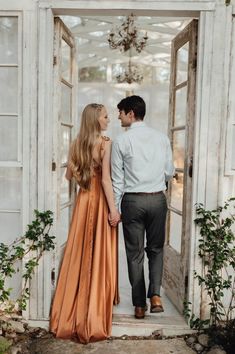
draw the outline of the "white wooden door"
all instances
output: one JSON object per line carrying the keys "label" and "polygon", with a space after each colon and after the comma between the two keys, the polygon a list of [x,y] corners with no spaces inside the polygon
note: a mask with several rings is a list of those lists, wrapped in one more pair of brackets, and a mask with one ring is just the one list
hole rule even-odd
{"label": "white wooden door", "polygon": [[76,102],[77,86],[77,65],[75,49],[75,41],[70,31],[59,18],[55,18],[54,49],[54,88],[53,117],[54,121],[53,142],[53,159],[52,163],[53,183],[54,189],[53,193],[54,197],[54,210],[56,210],[55,220],[56,238],[56,247],[55,272],[58,273],[58,269],[62,254],[66,243],[76,190],[76,186],[71,182],[67,181],[65,177],[69,147],[77,129],[76,124],[76,118],[77,106]]}
{"label": "white wooden door", "polygon": [[181,312],[183,309],[183,301],[187,296],[190,234],[190,215],[192,211],[191,198],[192,188],[193,160],[194,126],[195,104],[196,68],[197,60],[197,43],[198,21],[194,20],[176,36],[172,42],[171,61],[170,96],[169,109],[169,134],[172,145],[174,164],[176,169],[175,178],[169,183],[168,198],[168,212],[167,235],[164,253],[164,276],[163,285],[167,295]]}

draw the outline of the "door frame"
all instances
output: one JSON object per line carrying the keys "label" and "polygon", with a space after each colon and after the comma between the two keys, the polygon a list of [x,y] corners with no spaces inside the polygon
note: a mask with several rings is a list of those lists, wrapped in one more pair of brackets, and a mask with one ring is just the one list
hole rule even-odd
{"label": "door frame", "polygon": [[[199,42],[198,49],[199,53],[198,62],[196,97],[195,132],[194,141],[194,166],[192,192],[192,212],[190,229],[191,235],[189,265],[188,299],[192,304],[192,310],[195,315],[203,316],[204,303],[200,288],[194,278],[193,274],[195,269],[200,273],[201,267],[200,259],[197,254],[199,231],[193,221],[195,217],[194,205],[199,202],[204,203],[206,207],[214,206],[218,201],[219,195],[218,180],[217,176],[219,169],[218,161],[213,164],[205,156],[205,147],[211,142],[215,141],[214,133],[209,131],[211,124],[209,117],[214,114],[216,118],[213,124],[220,127],[221,111],[221,96],[228,87],[228,77],[224,81],[224,86],[218,84],[221,76],[212,75],[216,69],[220,70],[221,62],[224,62],[226,53],[217,45],[218,41],[221,46],[229,48],[230,32],[230,15],[232,11],[232,6],[216,5],[216,1],[137,1],[115,1],[111,6],[109,1],[89,1],[89,7],[87,1],[72,1],[67,0],[59,1],[52,0],[48,1],[39,1],[39,45],[38,60],[39,64],[38,91],[38,138],[39,149],[38,160],[38,182],[43,193],[37,197],[40,209],[51,209],[53,196],[50,188],[52,184],[51,170],[52,148],[51,144],[52,124],[50,120],[52,116],[53,70],[53,41],[54,25],[53,18],[57,15],[83,15],[88,14],[117,15],[131,13],[134,9],[135,14],[167,17],[185,16],[199,18]],[[50,257],[45,256],[39,268],[37,286],[40,292],[35,299],[31,300],[32,305],[37,306],[37,313],[35,317],[48,320],[51,298],[51,282],[50,275],[52,266]],[[208,104],[212,99],[212,95],[216,96],[215,104]],[[215,174],[215,181],[210,184],[209,178]],[[223,101],[223,109],[222,114],[226,116],[225,111],[226,105]],[[213,149],[212,155],[217,156],[217,150]],[[215,32],[221,34],[215,38]],[[221,138],[217,135],[216,141]],[[47,59],[51,52],[50,60]],[[216,30],[212,31],[213,25]]]}

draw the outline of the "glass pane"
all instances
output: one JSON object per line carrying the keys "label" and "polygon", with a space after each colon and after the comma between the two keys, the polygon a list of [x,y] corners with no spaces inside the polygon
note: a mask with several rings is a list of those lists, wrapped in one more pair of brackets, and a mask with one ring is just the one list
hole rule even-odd
{"label": "glass pane", "polygon": [[183,180],[184,176],[183,173],[176,173],[175,177],[172,179],[171,188],[171,206],[175,208],[180,211],[182,211],[183,203]]}
{"label": "glass pane", "polygon": [[0,17],[0,64],[17,64],[18,62],[18,18],[16,17]]}
{"label": "glass pane", "polygon": [[180,130],[178,131],[174,131],[173,134],[173,156],[174,164],[176,168],[184,168],[185,147],[185,130]]}
{"label": "glass pane", "polygon": [[69,228],[69,207],[65,207],[67,208],[62,209],[60,213],[60,218],[59,227],[58,236],[57,243],[58,241],[58,246],[60,246],[66,242],[68,234]]}
{"label": "glass pane", "polygon": [[184,87],[176,91],[175,104],[175,109],[174,126],[176,126],[185,125],[186,123],[187,104],[187,86]]}
{"label": "glass pane", "polygon": [[61,126],[61,164],[67,163],[68,156],[70,143],[71,141],[71,128],[63,126]]}
{"label": "glass pane", "polygon": [[62,38],[62,77],[69,82],[71,81],[71,48]]}
{"label": "glass pane", "polygon": [[63,83],[61,84],[62,90],[62,96],[61,115],[61,121],[66,123],[70,123],[71,121],[71,103],[72,89]]}
{"label": "glass pane", "polygon": [[70,196],[70,182],[65,178],[66,168],[61,168],[60,171],[60,204],[63,205],[65,203],[69,202]]}
{"label": "glass pane", "polygon": [[7,68],[1,67],[0,70],[0,113],[13,113],[13,114],[18,112],[18,106],[17,108],[18,102],[18,69],[16,68]]}
{"label": "glass pane", "polygon": [[177,66],[176,79],[176,83],[177,85],[187,80],[188,78],[188,59],[189,47],[189,43],[188,41],[185,45],[180,48],[177,52]]}
{"label": "glass pane", "polygon": [[22,172],[21,168],[5,167],[1,167],[0,170],[0,209],[15,210],[19,210],[21,209],[22,197]]}
{"label": "glass pane", "polygon": [[7,116],[0,116],[0,160],[3,161],[17,161],[18,141],[18,129],[17,123],[18,125],[18,119],[17,117]]}
{"label": "glass pane", "polygon": [[15,239],[20,237],[21,235],[22,237],[21,218],[21,214],[19,213],[8,213],[0,212],[0,216],[1,234],[1,241],[7,244],[11,244]]}
{"label": "glass pane", "polygon": [[171,211],[170,212],[170,228],[169,243],[177,252],[181,253],[181,244],[182,226],[182,216],[179,215]]}

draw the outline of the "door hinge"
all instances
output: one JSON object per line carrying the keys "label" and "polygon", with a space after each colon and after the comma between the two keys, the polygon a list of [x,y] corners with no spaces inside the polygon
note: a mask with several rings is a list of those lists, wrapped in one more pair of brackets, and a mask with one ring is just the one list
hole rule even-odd
{"label": "door hinge", "polygon": [[52,286],[55,286],[55,269],[54,267],[51,271],[51,282]]}
{"label": "door hinge", "polygon": [[192,69],[194,69],[194,71],[197,67],[197,58],[194,58],[193,61],[192,65]]}
{"label": "door hinge", "polygon": [[193,172],[193,157],[191,157],[190,160],[188,171],[189,178],[190,176],[192,179]]}
{"label": "door hinge", "polygon": [[52,164],[52,171],[55,171],[56,169],[56,162],[53,161]]}
{"label": "door hinge", "polygon": [[57,65],[57,56],[53,56],[53,65]]}

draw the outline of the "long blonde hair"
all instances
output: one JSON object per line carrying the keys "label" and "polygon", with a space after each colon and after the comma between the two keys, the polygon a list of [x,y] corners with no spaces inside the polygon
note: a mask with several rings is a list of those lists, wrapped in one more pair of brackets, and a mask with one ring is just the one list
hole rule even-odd
{"label": "long blonde hair", "polygon": [[71,145],[70,151],[69,162],[69,166],[71,169],[74,177],[77,181],[81,188],[85,190],[89,190],[91,182],[92,172],[93,174],[92,167],[93,152],[94,146],[98,138],[101,134],[101,128],[98,120],[101,111],[104,106],[101,104],[92,103],[87,105],[84,109],[82,113],[81,123],[79,132],[77,137]]}

